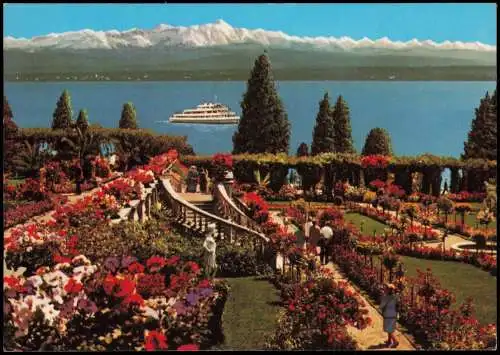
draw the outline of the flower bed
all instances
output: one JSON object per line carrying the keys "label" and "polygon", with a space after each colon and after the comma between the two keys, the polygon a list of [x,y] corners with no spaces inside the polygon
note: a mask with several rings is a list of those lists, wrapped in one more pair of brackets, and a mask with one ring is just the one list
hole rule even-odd
{"label": "flower bed", "polygon": [[[473,316],[471,301],[466,302],[458,311],[450,309],[455,297],[446,290],[441,288],[439,284],[429,272],[414,279],[405,280],[397,270],[397,266],[400,262],[394,253],[431,259],[444,257],[448,260],[454,260],[474,264],[491,271],[496,270],[496,259],[486,255],[473,255],[469,253],[458,255],[448,252],[443,253],[434,248],[419,247],[413,248],[401,243],[396,236],[386,238],[378,237],[361,237],[354,228],[345,226],[339,219],[334,233],[340,233],[343,228],[350,234],[355,233],[357,241],[356,247],[349,243],[334,244],[332,256],[335,262],[351,280],[368,293],[375,301],[379,300],[383,292],[383,282],[387,280],[384,269],[389,269],[389,280],[395,275],[395,283],[401,295],[400,319],[416,336],[421,341],[425,348],[442,349],[477,349],[492,348],[496,343],[495,335],[496,329],[495,325],[481,326]],[[379,254],[385,250],[381,271],[376,269],[368,256]],[[387,245],[391,245],[391,249],[387,249]]]}
{"label": "flower bed", "polygon": [[25,222],[35,216],[37,216],[54,209],[58,206],[67,202],[67,197],[63,196],[54,196],[47,199],[40,201],[31,201],[24,204],[18,205],[14,208],[11,208],[5,211],[4,212],[4,230],[6,229]]}
{"label": "flower bed", "polygon": [[6,348],[10,350],[102,351],[137,350],[190,350],[205,349],[221,340],[221,312],[229,290],[224,282],[215,282],[203,278],[201,269],[196,262],[180,260],[176,255],[167,258],[151,254],[152,250],[146,240],[152,241],[154,235],[161,234],[160,227],[152,223],[140,230],[132,224],[110,226],[107,222],[117,205],[116,198],[100,190],[74,203],[59,207],[49,222],[29,225],[14,229],[4,241],[7,265],[19,271],[4,278],[4,311],[9,314],[4,319],[4,329],[7,336]]}
{"label": "flower bed", "polygon": [[123,350],[174,350],[184,345],[205,348],[211,344],[213,335],[208,326],[210,315],[217,301],[226,297],[227,288],[200,277],[200,269],[194,262],[180,263],[176,260],[152,257],[142,264],[132,257],[111,258],[103,265],[95,264],[80,254],[67,262],[58,264],[51,268],[43,267],[38,269],[36,275],[29,277],[7,275],[4,279],[4,305],[7,315],[4,321],[4,329],[9,336],[7,349],[30,350],[46,349],[59,351],[66,350],[110,351]]}
{"label": "flower bed", "polygon": [[350,292],[342,282],[334,282],[329,269],[322,268],[307,281],[294,284],[285,284],[278,281],[277,286],[281,289],[282,301],[286,307],[283,314],[279,320],[278,328],[268,343],[268,348],[274,350],[357,350],[356,343],[347,332],[347,325],[362,329],[366,328],[371,322],[363,303]]}
{"label": "flower bed", "polygon": [[[482,349],[494,346],[496,329],[494,325],[482,327],[472,315],[470,302],[464,304],[459,311],[452,310],[451,305],[454,299],[452,294],[446,290],[441,288],[436,280],[432,278],[432,274],[428,273],[415,279],[400,279],[396,284],[401,291],[400,312],[400,321],[423,343],[424,348],[435,349]],[[381,297],[383,288],[378,271],[366,261],[365,257],[361,255],[353,249],[342,246],[335,246],[334,251],[335,261],[349,278],[370,295],[376,302]],[[425,297],[425,289],[432,286],[432,293]]]}

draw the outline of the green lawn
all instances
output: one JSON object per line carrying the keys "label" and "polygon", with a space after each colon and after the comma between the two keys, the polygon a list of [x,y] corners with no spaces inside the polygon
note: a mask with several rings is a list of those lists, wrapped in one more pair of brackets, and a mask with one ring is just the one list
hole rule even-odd
{"label": "green lawn", "polygon": [[349,212],[344,215],[344,219],[348,222],[352,223],[364,233],[368,234],[373,235],[374,231],[376,235],[381,235],[384,233],[384,229],[389,228],[388,226],[377,221],[369,217],[362,215],[358,213]]}
{"label": "green lawn", "polygon": [[[477,319],[482,323],[497,323],[497,289],[496,287],[497,279],[488,273],[474,266],[459,262],[431,260],[402,256],[401,258],[408,276],[413,277],[417,275],[416,270],[424,271],[430,267],[432,272],[437,278],[442,286],[452,292],[456,298],[455,306],[458,306],[464,302],[467,297],[472,297]],[[376,260],[379,265],[378,258]]]}
{"label": "green lawn", "polygon": [[227,278],[230,286],[230,293],[226,303],[222,320],[225,337],[225,341],[223,345],[219,346],[217,350],[264,350],[266,337],[272,335],[276,329],[278,313],[281,308],[277,303],[280,300],[279,293],[273,285],[265,280],[260,280],[253,277],[243,277],[239,278]]}
{"label": "green lawn", "polygon": [[[479,228],[483,227],[483,226],[479,224],[476,218],[477,213],[473,212],[472,212],[465,215],[465,224],[471,226],[469,227]],[[497,224],[496,218],[495,220],[491,222],[488,224],[488,228],[496,228]],[[448,221],[452,222],[456,221],[454,215],[450,215],[452,216],[448,216]],[[461,222],[461,215],[457,214],[456,220],[458,224],[459,223]]]}

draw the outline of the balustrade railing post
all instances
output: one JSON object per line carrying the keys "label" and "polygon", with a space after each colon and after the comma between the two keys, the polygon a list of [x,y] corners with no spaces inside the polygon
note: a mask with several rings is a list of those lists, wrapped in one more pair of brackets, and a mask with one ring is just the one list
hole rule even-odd
{"label": "balustrade railing post", "polygon": [[151,193],[148,193],[146,197],[146,205],[145,203],[146,213],[147,217],[151,217]]}
{"label": "balustrade railing post", "polygon": [[144,202],[145,201],[141,200],[138,205],[137,208],[138,218],[140,222],[144,222]]}

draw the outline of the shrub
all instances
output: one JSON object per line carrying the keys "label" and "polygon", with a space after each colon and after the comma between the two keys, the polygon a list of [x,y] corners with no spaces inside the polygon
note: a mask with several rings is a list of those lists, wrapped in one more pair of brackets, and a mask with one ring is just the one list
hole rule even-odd
{"label": "shrub", "polygon": [[343,198],[340,196],[335,196],[333,200],[333,203],[337,206],[341,206],[343,203]]}
{"label": "shrub", "polygon": [[366,203],[372,203],[376,198],[376,193],[372,191],[366,191],[363,196],[363,202]]}

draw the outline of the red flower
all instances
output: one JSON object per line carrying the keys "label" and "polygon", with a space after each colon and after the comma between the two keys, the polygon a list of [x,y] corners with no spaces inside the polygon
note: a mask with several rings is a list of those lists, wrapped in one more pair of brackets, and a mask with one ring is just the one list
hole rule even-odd
{"label": "red flower", "polygon": [[147,260],[146,264],[150,271],[157,271],[163,267],[166,263],[166,262],[165,258],[158,256],[152,256]]}
{"label": "red flower", "polygon": [[211,284],[209,280],[207,279],[205,279],[201,281],[198,285],[199,288],[207,288],[211,286]]}
{"label": "red flower", "polygon": [[59,255],[61,254],[55,253],[53,256],[53,261],[58,264],[61,263],[71,263],[72,259],[72,258]]}
{"label": "red flower", "polygon": [[134,262],[128,266],[129,273],[130,272],[134,274],[141,273],[143,273],[145,269],[143,265],[137,262]]}
{"label": "red flower", "polygon": [[83,289],[83,284],[71,278],[66,284],[64,287],[64,290],[68,293],[70,294],[73,293],[77,294],[78,293]]}
{"label": "red flower", "polygon": [[159,330],[154,330],[148,332],[145,337],[145,344],[144,346],[147,351],[153,351],[157,349],[167,349],[168,347],[166,336],[165,337],[164,333]]}
{"label": "red flower", "polygon": [[178,351],[197,351],[199,350],[199,346],[196,344],[186,344],[188,345],[183,345],[177,348]]}
{"label": "red flower", "polygon": [[187,267],[191,268],[191,272],[196,273],[198,273],[200,270],[200,268],[197,263],[190,261],[186,263],[186,267]]}
{"label": "red flower", "polygon": [[172,257],[166,260],[166,265],[171,266],[171,265],[175,265],[179,262],[180,258],[179,256],[172,256]]}
{"label": "red flower", "polygon": [[19,292],[22,292],[26,289],[21,285],[21,281],[17,278],[14,276],[5,276],[4,279],[4,283],[8,285],[11,288]]}
{"label": "red flower", "polygon": [[112,295],[115,288],[118,284],[118,279],[112,275],[110,274],[108,274],[104,280],[103,285],[104,290],[107,295]]}
{"label": "red flower", "polygon": [[127,306],[132,305],[144,306],[144,300],[140,294],[136,293],[133,294],[128,296],[124,299],[123,304]]}
{"label": "red flower", "polygon": [[132,280],[125,278],[127,279],[119,280],[118,285],[118,290],[116,294],[117,297],[126,297],[131,295],[135,289],[135,282]]}

